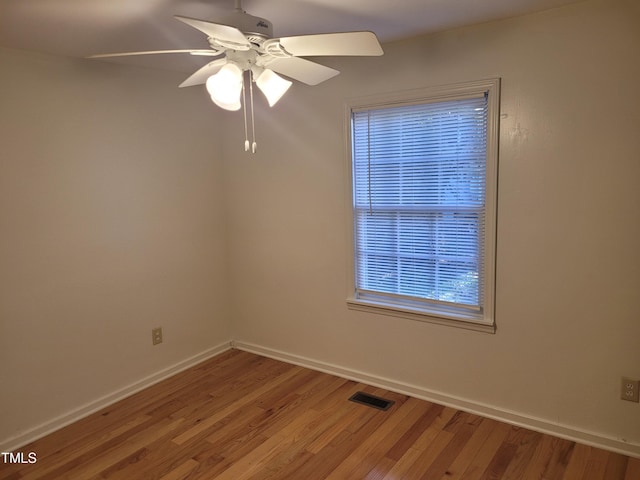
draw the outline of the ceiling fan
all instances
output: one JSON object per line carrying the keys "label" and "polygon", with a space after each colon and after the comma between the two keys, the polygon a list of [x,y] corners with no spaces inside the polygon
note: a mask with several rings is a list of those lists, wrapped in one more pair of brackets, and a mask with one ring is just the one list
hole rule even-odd
{"label": "ceiling fan", "polygon": [[[369,31],[318,34],[273,38],[273,27],[269,20],[248,14],[242,9],[241,0],[235,0],[235,11],[218,23],[175,15],[176,19],[202,32],[207,36],[210,49],[162,50],[91,55],[87,58],[97,58],[174,53],[186,53],[199,56],[221,57],[203,66],[181,83],[178,87],[185,87],[205,84],[212,101],[221,108],[234,111],[244,107],[245,129],[245,150],[249,150],[247,127],[245,76],[248,77],[252,122],[253,126],[253,82],[260,89],[271,107],[283,96],[292,83],[278,74],[309,85],[316,85],[338,75],[339,71],[300,57],[327,56],[382,56],[383,51],[375,34]],[[253,128],[252,152],[256,151],[255,132]]]}

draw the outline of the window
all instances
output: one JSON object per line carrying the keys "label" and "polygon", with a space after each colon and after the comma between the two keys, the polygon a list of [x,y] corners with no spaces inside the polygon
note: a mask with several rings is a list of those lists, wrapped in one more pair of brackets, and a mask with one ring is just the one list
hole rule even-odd
{"label": "window", "polygon": [[357,99],[347,104],[349,149],[351,162],[352,240],[353,249],[349,306],[353,308],[454,325],[484,331],[494,331],[495,237],[499,79],[495,79],[376,98]]}

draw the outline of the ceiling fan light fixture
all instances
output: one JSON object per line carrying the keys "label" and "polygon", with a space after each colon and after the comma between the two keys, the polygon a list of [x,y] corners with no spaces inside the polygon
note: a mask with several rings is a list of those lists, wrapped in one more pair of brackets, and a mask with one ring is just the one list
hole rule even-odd
{"label": "ceiling fan light fixture", "polygon": [[276,104],[291,86],[292,82],[284,79],[271,70],[266,69],[256,78],[256,84],[266,97],[270,107]]}
{"label": "ceiling fan light fixture", "polygon": [[[210,49],[153,50],[92,55],[88,58],[102,58],[128,56],[185,53],[193,55],[211,57],[224,56],[205,64],[180,84],[181,88],[205,83],[212,102],[223,109],[231,111],[243,110],[245,135],[245,150],[256,152],[253,84],[255,83],[265,96],[270,107],[274,106],[293,84],[289,79],[313,86],[334,77],[340,71],[301,57],[332,56],[374,56],[384,54],[374,32],[362,31],[342,32],[273,38],[273,26],[269,20],[248,14],[241,7],[242,0],[235,0],[235,11],[220,23],[175,15],[176,19],[206,35]],[[253,143],[248,140],[249,124],[253,135]],[[250,113],[250,125],[247,119]]]}
{"label": "ceiling fan light fixture", "polygon": [[209,77],[206,82],[206,88],[211,97],[212,101],[221,108],[232,111],[238,111],[241,107],[241,95],[243,83],[243,73],[241,69],[233,63],[227,63],[215,74]]}

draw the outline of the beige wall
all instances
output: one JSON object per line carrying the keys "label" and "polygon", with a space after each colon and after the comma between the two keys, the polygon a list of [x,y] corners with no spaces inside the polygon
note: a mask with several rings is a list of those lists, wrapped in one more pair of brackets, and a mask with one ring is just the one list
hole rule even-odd
{"label": "beige wall", "polygon": [[[620,376],[640,377],[639,321],[640,153],[640,12],[631,0],[591,1],[530,16],[465,28],[386,45],[384,58],[324,59],[343,74],[314,88],[296,84],[271,112],[258,98],[256,125],[259,153],[244,154],[242,115],[223,112],[202,101],[202,90],[173,88],[184,76],[0,49],[0,436],[0,442],[51,421],[233,339],[272,352],[386,380],[453,401],[584,432],[633,444],[640,453],[640,406],[618,400]],[[502,77],[496,312],[498,332],[493,335],[347,310],[347,191],[342,109],[344,98],[492,77]],[[150,328],[162,324],[166,342],[157,348],[150,345]]]}
{"label": "beige wall", "polygon": [[[387,45],[382,58],[326,59],[326,63],[343,71],[340,76],[313,89],[297,83],[272,111],[259,110],[257,123],[260,151],[255,157],[243,154],[232,141],[225,145],[226,192],[230,246],[232,310],[236,340],[272,352],[388,379],[448,398],[572,429],[635,444],[640,455],[640,405],[619,400],[620,376],[640,377],[640,309],[637,298],[640,291],[640,116],[640,13],[631,1],[590,1],[534,15],[450,31]],[[343,141],[343,104],[344,98],[493,77],[502,77],[497,270],[496,335],[347,310],[347,292],[346,162]],[[240,128],[232,124],[227,134],[241,144]]]}
{"label": "beige wall", "polygon": [[[227,306],[225,240],[218,119],[213,108],[205,108],[198,92],[174,88],[184,76],[81,60],[75,61],[24,52],[0,49],[0,444],[39,426],[66,415],[231,340]],[[164,344],[151,346],[151,328],[163,326]]]}

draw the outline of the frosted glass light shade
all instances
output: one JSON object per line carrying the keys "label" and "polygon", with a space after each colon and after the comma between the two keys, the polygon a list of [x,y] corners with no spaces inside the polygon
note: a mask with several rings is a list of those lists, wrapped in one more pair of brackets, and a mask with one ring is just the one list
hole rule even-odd
{"label": "frosted glass light shade", "polygon": [[276,104],[278,100],[282,97],[292,84],[292,82],[284,79],[269,69],[265,69],[258,77],[256,80],[256,84],[263,93],[267,99],[270,107]]}
{"label": "frosted glass light shade", "polygon": [[241,104],[240,100],[241,96],[243,81],[243,77],[242,70],[236,65],[232,63],[228,63],[221,68],[218,72],[207,79],[206,84],[207,91],[210,95],[213,102],[220,107],[227,110],[235,111],[241,109]]}

